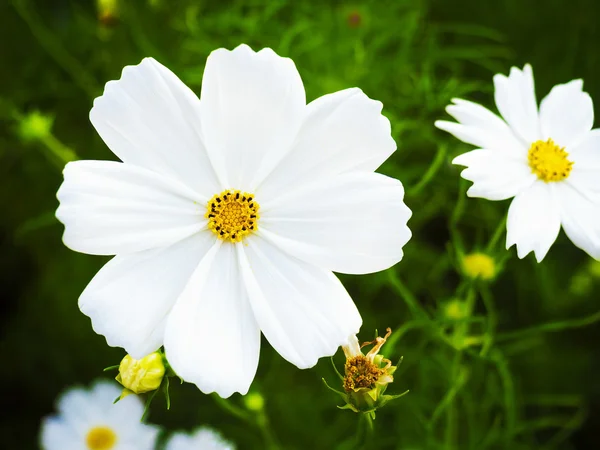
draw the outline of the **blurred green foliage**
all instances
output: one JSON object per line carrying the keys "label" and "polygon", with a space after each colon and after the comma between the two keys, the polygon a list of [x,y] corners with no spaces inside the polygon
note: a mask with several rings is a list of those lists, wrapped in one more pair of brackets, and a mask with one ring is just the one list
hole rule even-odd
{"label": "blurred green foliage", "polygon": [[[600,370],[598,311],[599,266],[562,236],[540,266],[530,255],[522,261],[503,249],[503,234],[488,247],[509,203],[465,198],[466,184],[449,160],[469,147],[437,131],[432,125],[452,97],[465,97],[492,107],[492,75],[531,61],[540,98],[556,83],[584,77],[590,95],[600,103],[599,4],[594,0],[502,0],[385,0],[364,2],[268,0],[218,2],[206,0],[112,0],[104,11],[93,1],[57,0],[4,0],[0,2],[0,287],[2,294],[2,415],[0,448],[35,449],[40,418],[52,411],[55,397],[69,385],[89,382],[123,357],[122,350],[109,348],[77,308],[78,295],[106,259],[69,252],[61,243],[62,226],[53,218],[62,165],[69,159],[115,159],[88,122],[89,108],[107,80],[119,78],[122,68],[151,55],[169,67],[198,93],[206,56],[217,47],[233,48],[243,41],[256,49],[267,46],[294,60],[304,80],[308,99],[357,85],[371,97],[383,101],[399,150],[379,171],[403,180],[407,191],[406,202],[415,214],[409,223],[414,235],[400,264],[384,273],[342,278],[363,314],[362,341],[390,325],[395,331],[383,354],[393,359],[405,356],[388,393],[412,392],[378,411],[374,435],[367,434],[356,413],[335,409],[339,399],[325,388],[320,379],[337,382],[330,362],[325,359],[314,369],[301,372],[278,356],[265,341],[251,399],[235,396],[226,401],[199,393],[192,385],[172,385],[171,411],[155,400],[149,419],[171,430],[212,424],[242,449],[276,445],[288,449],[349,449],[354,448],[467,450],[598,448],[600,389],[597,375]],[[460,253],[486,249],[504,267],[493,282],[469,282],[461,273]],[[228,354],[216,363],[228,370]],[[462,301],[460,309],[448,304],[452,299]],[[334,359],[339,368],[344,362],[339,353]]]}

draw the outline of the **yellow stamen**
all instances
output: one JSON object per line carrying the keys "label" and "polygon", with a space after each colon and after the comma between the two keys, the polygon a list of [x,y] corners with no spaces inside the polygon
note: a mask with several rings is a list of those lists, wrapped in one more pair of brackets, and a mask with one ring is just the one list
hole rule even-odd
{"label": "yellow stamen", "polygon": [[242,238],[255,231],[257,227],[259,205],[254,199],[254,195],[236,190],[226,190],[215,196],[208,202],[205,217],[209,219],[208,224],[208,228],[214,232],[220,239],[234,243],[242,241]]}
{"label": "yellow stamen", "polygon": [[86,438],[86,445],[89,450],[108,450],[113,449],[117,441],[117,436],[115,432],[110,428],[105,426],[98,426],[93,428],[87,433]]}
{"label": "yellow stamen", "polygon": [[539,179],[545,182],[552,182],[561,181],[567,178],[570,174],[572,170],[573,162],[568,159],[568,154],[565,150],[554,143],[551,138],[546,141],[537,141],[532,144],[528,153],[528,161],[533,173],[537,175]]}

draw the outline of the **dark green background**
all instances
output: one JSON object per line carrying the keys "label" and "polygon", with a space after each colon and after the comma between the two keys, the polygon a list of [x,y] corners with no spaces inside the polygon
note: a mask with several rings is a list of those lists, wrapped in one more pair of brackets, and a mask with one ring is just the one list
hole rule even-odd
{"label": "dark green background", "polygon": [[[492,360],[478,357],[476,351],[460,352],[440,340],[439,306],[454,294],[461,279],[447,223],[466,186],[459,182],[459,169],[450,165],[451,157],[470,148],[433,128],[451,98],[459,95],[493,108],[492,75],[531,62],[539,100],[555,84],[582,77],[590,95],[600,103],[600,3],[595,0],[390,0],[363,2],[255,1],[123,1],[112,24],[99,24],[95,3],[71,0],[0,0],[0,275],[2,353],[0,448],[36,449],[40,418],[52,411],[56,396],[70,384],[87,384],[124,355],[120,349],[110,349],[77,308],[77,297],[106,259],[73,253],[61,244],[62,226],[53,218],[62,165],[49,151],[47,142],[22,136],[23,118],[37,110],[54,117],[53,136],[83,159],[114,159],[88,121],[89,108],[106,81],[118,78],[122,67],[153,55],[199,93],[204,63],[211,50],[246,43],[256,49],[267,46],[294,60],[305,83],[308,100],[346,87],[359,86],[371,97],[383,101],[399,149],[379,171],[401,179],[407,189],[413,235],[402,262],[387,273],[342,278],[365,318],[360,339],[369,340],[377,329],[415,324],[385,355],[405,359],[389,392],[412,391],[378,412],[374,435],[363,444],[356,443],[358,415],[336,409],[339,399],[324,388],[320,377],[337,382],[327,358],[312,370],[300,371],[283,360],[264,342],[258,374],[253,386],[264,396],[272,432],[283,449],[347,449],[356,447],[459,450],[510,449],[594,449],[600,447],[599,324],[550,332],[531,332],[497,343]],[[521,261],[498,245],[494,251],[499,257],[511,256],[495,284],[477,288],[494,299],[499,333],[589,316],[599,309],[597,266],[562,235],[541,265],[536,264],[532,255]],[[188,385],[173,387],[171,411],[165,412],[161,398],[153,405],[150,420],[172,430],[210,423],[243,448],[265,448],[259,428],[228,413],[219,403]],[[469,199],[458,226],[468,251],[486,244],[509,203]],[[438,171],[426,186],[418,183],[441,147],[448,150]],[[418,314],[406,307],[407,289],[415,296],[430,325],[420,327]],[[458,394],[434,421],[442,399],[456,387]],[[458,388],[452,375],[457,367],[468,376]],[[215,363],[229,371],[228,354]],[[236,395],[229,401],[243,408],[243,401]],[[479,300],[476,314],[487,314]]]}

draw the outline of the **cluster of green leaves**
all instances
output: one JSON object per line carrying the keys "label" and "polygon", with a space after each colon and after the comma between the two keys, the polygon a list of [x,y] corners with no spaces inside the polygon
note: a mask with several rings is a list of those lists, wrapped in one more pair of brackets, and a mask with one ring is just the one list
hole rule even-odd
{"label": "cluster of green leaves", "polygon": [[[409,223],[413,236],[399,265],[380,274],[342,278],[364,317],[362,341],[370,338],[374,329],[394,328],[384,354],[393,360],[405,356],[388,391],[393,394],[409,389],[411,393],[379,410],[372,435],[363,428],[356,413],[336,410],[337,398],[324,388],[320,378],[336,379],[327,359],[312,370],[300,371],[280,358],[265,341],[251,399],[261,398],[260,407],[236,395],[228,401],[202,394],[191,385],[171,386],[171,410],[153,407],[149,419],[170,429],[190,429],[201,424],[214,426],[241,448],[344,449],[364,447],[419,450],[571,449],[571,435],[585,422],[589,405],[600,400],[600,389],[591,374],[600,370],[596,347],[599,317],[596,293],[600,279],[598,267],[562,236],[540,266],[530,256],[521,262],[503,248],[500,230],[508,203],[467,199],[458,169],[449,162],[469,147],[441,134],[432,126],[452,97],[470,98],[491,107],[493,72],[508,72],[510,65],[533,62],[539,93],[546,92],[553,84],[584,76],[593,98],[600,102],[600,56],[591,43],[599,36],[593,19],[599,8],[593,0],[547,0],[543,9],[523,6],[524,1],[428,0],[372,0],[367,2],[267,0],[215,2],[207,0],[117,0],[118,9],[99,20],[97,3],[71,0],[10,0],[0,3],[0,211],[0,286],[4,294],[1,350],[5,361],[0,381],[14,393],[3,408],[0,428],[6,448],[34,449],[40,418],[52,411],[55,397],[70,385],[89,382],[124,355],[121,350],[108,348],[77,308],[77,296],[105,260],[68,251],[60,241],[62,226],[53,218],[62,165],[69,159],[114,159],[87,119],[93,98],[101,94],[104,82],[118,78],[123,67],[153,55],[199,93],[204,63],[211,50],[246,43],[255,48],[268,47],[293,58],[303,78],[309,100],[343,88],[359,86],[371,97],[382,101],[399,149],[379,171],[403,181],[413,217]],[[468,280],[461,272],[461,255],[486,249],[504,268],[492,283]],[[463,301],[469,314],[456,320],[443,313],[451,299]],[[228,354],[216,363],[229,370]]]}

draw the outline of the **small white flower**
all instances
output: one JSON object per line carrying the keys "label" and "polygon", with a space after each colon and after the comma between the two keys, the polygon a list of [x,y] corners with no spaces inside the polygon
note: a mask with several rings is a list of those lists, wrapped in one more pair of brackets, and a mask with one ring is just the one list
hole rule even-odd
{"label": "small white flower", "polygon": [[168,441],[164,450],[234,450],[236,446],[222,438],[220,434],[209,428],[203,427],[200,428],[192,434],[182,433],[174,433]]}
{"label": "small white flower", "polygon": [[140,422],[144,409],[140,399],[133,395],[128,396],[113,405],[114,400],[120,396],[121,390],[113,383],[102,381],[97,383],[89,390],[78,388],[71,389],[61,395],[57,403],[58,415],[45,418],[42,423],[40,441],[42,450],[153,450],[158,432],[157,427],[144,424]]}
{"label": "small white flower", "polygon": [[381,115],[382,104],[367,97],[358,89],[349,89],[321,97],[307,105],[303,84],[293,62],[266,48],[256,53],[243,44],[232,51],[218,49],[209,56],[205,69],[200,100],[173,73],[150,57],[137,66],[124,68],[121,80],[109,82],[90,113],[92,123],[112,151],[124,162],[82,161],[67,164],[58,197],[61,204],[56,215],[65,225],[64,243],[74,250],[97,255],[118,255],[102,268],[79,298],[80,309],[91,318],[95,331],[105,336],[109,345],[124,347],[136,360],[164,345],[167,357],[177,374],[207,393],[214,391],[226,398],[234,392],[246,393],[257,370],[261,331],[280,355],[300,368],[312,367],[320,357],[330,355],[361,327],[361,318],[350,296],[331,271],[359,274],[381,271],[400,261],[410,232],[406,225],[411,213],[404,203],[402,183],[373,171],[396,150],[388,119]]}
{"label": "small white flower", "polygon": [[462,177],[474,183],[466,193],[471,197],[480,197],[492,200],[502,200],[515,197],[509,208],[507,226],[507,249],[516,243],[519,259],[533,251],[538,262],[542,260],[557,237],[562,226],[573,243],[596,259],[600,259],[600,129],[592,130],[594,118],[592,99],[583,90],[583,80],[574,80],[568,83],[555,86],[537,108],[531,65],[526,65],[522,71],[513,67],[508,77],[498,74],[494,77],[496,105],[504,120],[480,105],[456,98],[446,111],[460,123],[437,121],[435,125],[465,142],[480,148],[454,158],[453,163],[467,167],[462,173]]}

